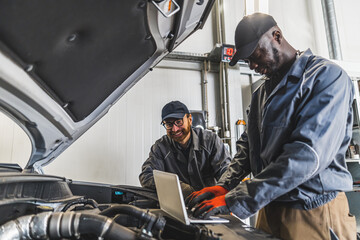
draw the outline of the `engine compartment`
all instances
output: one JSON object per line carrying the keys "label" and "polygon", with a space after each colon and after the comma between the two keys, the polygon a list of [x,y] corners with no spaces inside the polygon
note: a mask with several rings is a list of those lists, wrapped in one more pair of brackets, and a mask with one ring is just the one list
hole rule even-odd
{"label": "engine compartment", "polygon": [[124,186],[115,186],[77,182],[54,176],[25,173],[7,172],[1,172],[0,195],[0,239],[186,239],[218,239],[214,234],[207,231],[206,227],[186,226],[163,215],[158,208],[156,194],[150,190],[138,187]]}
{"label": "engine compartment", "polygon": [[227,216],[231,222],[227,224],[196,224],[186,225],[170,217],[160,209],[155,191],[139,187],[120,185],[112,185],[74,181],[60,177],[31,173],[23,173],[19,168],[0,168],[0,239],[12,240],[17,239],[111,239],[193,239],[197,240],[216,239],[274,239],[269,235],[261,232],[249,226],[232,216]]}

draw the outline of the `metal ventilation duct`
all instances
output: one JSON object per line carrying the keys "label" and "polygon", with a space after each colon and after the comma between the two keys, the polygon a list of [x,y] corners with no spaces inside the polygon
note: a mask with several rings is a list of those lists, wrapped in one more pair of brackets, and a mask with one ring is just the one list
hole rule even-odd
{"label": "metal ventilation duct", "polygon": [[342,60],[342,55],[340,41],[339,36],[335,11],[334,2],[333,0],[323,0],[321,1],[322,5],[323,13],[326,30],[326,33],[329,51],[329,55],[331,59],[340,60]]}

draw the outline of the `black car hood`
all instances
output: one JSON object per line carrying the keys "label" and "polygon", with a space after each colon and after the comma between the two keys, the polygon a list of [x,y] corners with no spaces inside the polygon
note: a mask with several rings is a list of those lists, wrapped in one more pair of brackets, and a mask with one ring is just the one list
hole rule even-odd
{"label": "black car hood", "polygon": [[[177,6],[170,1],[120,0],[99,1],[95,0],[52,0],[46,1],[36,0],[26,1],[16,0],[0,1],[0,106],[5,113],[16,121],[27,133],[33,145],[31,156],[26,168],[41,172],[41,167],[47,164],[63,151],[108,111],[115,102],[167,54],[196,30],[202,27],[214,1],[177,1]],[[162,14],[158,9],[163,9]]]}

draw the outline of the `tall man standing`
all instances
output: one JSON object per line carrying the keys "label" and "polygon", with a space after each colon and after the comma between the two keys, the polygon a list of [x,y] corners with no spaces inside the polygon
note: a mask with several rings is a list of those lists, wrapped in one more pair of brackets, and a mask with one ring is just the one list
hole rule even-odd
{"label": "tall man standing", "polygon": [[192,128],[192,117],[186,105],[178,101],[172,101],[165,105],[162,110],[162,125],[165,127],[167,134],[157,140],[151,148],[148,159],[144,163],[142,167],[142,172],[139,177],[142,186],[155,189],[153,174],[153,169],[174,173],[178,175],[183,193],[185,197],[192,192],[208,186],[213,186],[225,171],[232,158],[220,138],[214,133],[210,131],[197,128]]}
{"label": "tall man standing", "polygon": [[[189,207],[196,205],[195,215],[206,214],[206,217],[213,214],[231,212],[244,220],[259,211],[256,227],[283,239],[356,239],[356,230],[355,217],[350,214],[347,199],[344,191],[352,191],[352,178],[345,164],[345,153],[352,136],[352,104],[354,93],[352,82],[344,70],[334,63],[321,57],[313,55],[310,49],[303,52],[297,51],[286,41],[280,29],[273,18],[267,14],[255,13],[243,18],[236,27],[235,38],[236,52],[229,65],[234,65],[240,59],[246,60],[250,68],[265,76],[265,82],[253,93],[248,118],[248,127],[236,144],[238,152],[216,186],[193,193],[187,200]],[[244,182],[240,180],[251,172],[255,178]]]}

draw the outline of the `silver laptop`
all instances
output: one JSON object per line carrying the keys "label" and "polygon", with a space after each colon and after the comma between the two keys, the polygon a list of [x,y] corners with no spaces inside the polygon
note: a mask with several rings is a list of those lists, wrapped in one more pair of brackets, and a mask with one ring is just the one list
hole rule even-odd
{"label": "silver laptop", "polygon": [[172,217],[182,222],[187,225],[191,223],[202,223],[206,224],[219,223],[228,223],[230,220],[221,218],[215,216],[211,216],[210,219],[199,219],[189,218],[185,205],[181,188],[179,180],[177,175],[172,173],[162,172],[164,171],[153,170],[157,194],[161,209]]}

